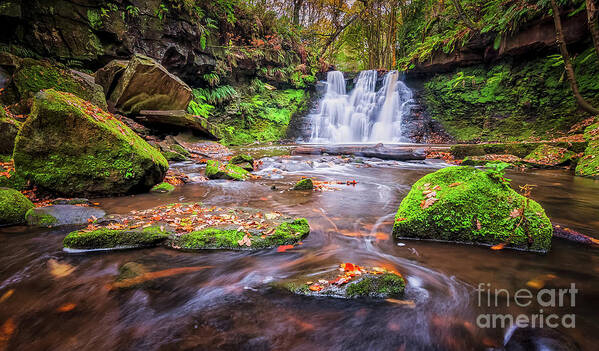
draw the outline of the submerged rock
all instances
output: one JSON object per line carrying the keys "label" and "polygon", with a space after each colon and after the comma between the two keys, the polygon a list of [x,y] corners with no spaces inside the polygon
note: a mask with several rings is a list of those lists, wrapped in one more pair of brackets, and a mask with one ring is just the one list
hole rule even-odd
{"label": "submerged rock", "polygon": [[586,128],[584,133],[585,138],[588,142],[588,145],[583,155],[578,162],[576,169],[576,174],[582,176],[599,178],[599,122]]}
{"label": "submerged rock", "polygon": [[75,231],[68,234],[63,241],[64,248],[85,250],[94,249],[134,248],[156,246],[167,239],[169,233],[163,228],[156,226],[153,226],[141,229],[117,229],[101,228],[89,231],[85,230]]}
{"label": "submerged rock", "polygon": [[543,209],[538,203],[519,194],[505,184],[499,173],[461,166],[445,168],[425,176],[416,182],[409,193],[402,201],[396,215],[393,233],[396,237],[447,241],[488,245],[497,245],[533,251],[548,251],[551,244],[552,226]]}
{"label": "submerged rock", "polygon": [[51,192],[66,195],[90,194],[95,195],[107,195],[146,191],[163,179],[168,167],[168,161],[155,149],[112,115],[71,94],[51,90],[41,92],[36,96],[32,113],[17,136],[14,153],[15,168],[17,173],[34,184]]}
{"label": "submerged rock", "polygon": [[312,190],[314,189],[314,185],[312,179],[310,178],[306,178],[297,182],[292,189],[293,190]]}
{"label": "submerged rock", "polygon": [[170,73],[161,65],[151,58],[142,55],[136,54],[129,62],[126,68],[120,77],[116,86],[110,96],[109,101],[114,104],[115,108],[122,113],[127,114],[136,114],[143,110],[185,110],[192,97],[192,92],[191,88],[177,77]]}
{"label": "submerged rock", "polygon": [[378,267],[367,268],[358,266],[351,263],[345,263],[340,265],[339,270],[331,271],[315,276],[311,275],[298,282],[297,279],[291,282],[287,282],[282,284],[288,290],[296,294],[312,296],[326,296],[342,298],[374,298],[378,299],[393,298],[398,298],[404,296],[405,286],[405,281],[401,274]]}
{"label": "submerged rock", "polygon": [[34,207],[33,203],[26,197],[18,191],[10,188],[0,188],[0,226],[5,225],[21,224],[25,222],[25,213]]}
{"label": "submerged rock", "polygon": [[56,226],[63,225],[86,224],[91,218],[92,220],[101,218],[105,216],[105,211],[99,208],[70,205],[53,205],[31,209],[27,212],[25,217],[28,225],[35,226]]}
{"label": "submerged rock", "polygon": [[244,169],[238,166],[231,163],[224,165],[219,161],[213,160],[209,160],[206,166],[205,175],[210,179],[223,179],[240,180],[244,180],[249,177],[250,173]]}

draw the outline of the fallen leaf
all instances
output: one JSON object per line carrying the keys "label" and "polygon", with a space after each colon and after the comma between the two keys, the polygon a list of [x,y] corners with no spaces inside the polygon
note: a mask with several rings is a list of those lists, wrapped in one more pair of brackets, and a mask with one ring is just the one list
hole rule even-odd
{"label": "fallen leaf", "polygon": [[389,298],[387,299],[385,299],[385,301],[396,304],[405,306],[410,308],[414,308],[415,306],[415,304],[413,300],[401,300]]}
{"label": "fallen leaf", "polygon": [[477,218],[476,220],[476,224],[477,230],[481,230],[482,227],[480,222]]}
{"label": "fallen leaf", "polygon": [[501,243],[496,245],[495,245],[490,248],[493,250],[502,250],[506,245],[506,243]]}
{"label": "fallen leaf", "polygon": [[14,289],[11,289],[6,292],[0,297],[0,303],[2,303],[12,296],[14,292]]}
{"label": "fallen leaf", "polygon": [[512,218],[516,218],[521,216],[522,210],[521,208],[514,208],[510,213],[510,217]]}
{"label": "fallen leaf", "polygon": [[407,220],[407,218],[401,217],[396,219],[395,218],[395,222],[399,222]]}
{"label": "fallen leaf", "polygon": [[72,303],[68,303],[66,304],[65,304],[56,309],[57,312],[68,312],[73,310],[76,306],[76,304]]}
{"label": "fallen leaf", "polygon": [[439,200],[436,198],[429,198],[427,199],[422,201],[420,205],[422,209],[425,209],[429,207],[435,203],[435,202]]}
{"label": "fallen leaf", "polygon": [[292,245],[281,245],[277,248],[277,252],[285,252],[290,249],[294,248],[294,246]]}
{"label": "fallen leaf", "polygon": [[449,187],[453,187],[463,184],[460,182],[457,182],[450,184]]}
{"label": "fallen leaf", "polygon": [[54,259],[50,259],[49,261],[48,259],[48,266],[50,270],[50,274],[56,278],[60,278],[65,277],[71,274],[75,269],[76,268],[66,263],[60,263]]}
{"label": "fallen leaf", "polygon": [[0,350],[6,350],[8,345],[8,343],[16,328],[15,324],[12,318],[8,318],[0,327]]}

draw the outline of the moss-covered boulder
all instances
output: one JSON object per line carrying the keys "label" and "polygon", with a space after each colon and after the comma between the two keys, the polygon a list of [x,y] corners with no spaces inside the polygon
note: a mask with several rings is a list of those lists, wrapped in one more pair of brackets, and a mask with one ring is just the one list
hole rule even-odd
{"label": "moss-covered boulder", "polygon": [[225,165],[219,161],[213,160],[209,160],[206,165],[205,175],[210,179],[223,179],[240,180],[244,180],[249,177],[250,173],[244,169],[236,165],[230,163]]}
{"label": "moss-covered boulder", "polygon": [[483,166],[490,163],[507,163],[513,165],[522,165],[522,159],[516,156],[507,154],[505,155],[488,154],[490,155],[476,156],[468,156],[462,160],[461,165],[468,166]]}
{"label": "moss-covered boulder", "polygon": [[345,263],[340,265],[340,269],[328,271],[324,273],[297,278],[290,281],[275,284],[275,286],[281,286],[296,294],[312,296],[326,296],[342,298],[370,298],[374,299],[399,298],[403,296],[406,284],[404,279],[399,273],[379,267],[363,267],[350,263]]}
{"label": "moss-covered boulder", "polygon": [[34,207],[33,203],[26,197],[17,190],[6,188],[0,188],[0,226],[5,225],[21,224],[25,222],[25,213]]}
{"label": "moss-covered boulder", "polygon": [[0,155],[12,155],[14,144],[15,139],[22,125],[22,123],[13,118],[11,114],[7,111],[4,106],[0,105]]}
{"label": "moss-covered boulder", "polygon": [[136,54],[129,62],[126,68],[119,79],[109,99],[114,105],[117,110],[125,114],[136,114],[143,110],[185,110],[190,101],[192,96],[192,92],[191,88],[177,77],[171,74],[161,65],[151,58],[142,55]]}
{"label": "moss-covered boulder", "polygon": [[63,247],[70,249],[78,249],[82,250],[97,249],[111,249],[128,248],[151,247],[159,244],[167,239],[169,233],[163,228],[156,226],[153,226],[142,229],[117,229],[101,228],[93,230],[82,230],[69,233],[63,240]]}
{"label": "moss-covered boulder", "polygon": [[491,245],[498,245],[533,251],[548,251],[551,244],[552,226],[543,209],[538,203],[515,192],[496,171],[484,171],[469,167],[461,166],[445,168],[425,176],[416,182],[409,193],[402,201],[396,215],[392,234],[399,238],[411,238]]}
{"label": "moss-covered boulder", "polygon": [[168,168],[168,162],[159,151],[152,147],[111,114],[71,94],[52,90],[39,92],[35,99],[31,115],[24,124],[16,139],[14,154],[15,169],[19,175],[36,185],[51,192],[70,196],[83,194],[98,195],[108,195],[147,191],[162,180]]}
{"label": "moss-covered boulder", "polygon": [[313,190],[314,187],[313,182],[311,178],[306,178],[297,182],[292,189],[295,190]]}
{"label": "moss-covered boulder", "polygon": [[13,75],[12,81],[15,87],[20,99],[26,99],[33,98],[35,94],[44,89],[54,89],[60,91],[71,93],[103,109],[107,108],[106,99],[102,87],[94,82],[94,78],[84,73],[72,70],[64,69],[45,61],[26,58],[21,61]]}
{"label": "moss-covered boulder", "polygon": [[254,169],[254,160],[250,155],[244,154],[240,154],[233,157],[229,160],[229,163],[237,165],[242,168],[248,171],[253,171]]}
{"label": "moss-covered boulder", "polygon": [[169,193],[173,191],[174,191],[175,187],[171,184],[166,182],[164,182],[154,186],[150,191],[156,193]]}
{"label": "moss-covered boulder", "polygon": [[585,138],[588,142],[588,145],[583,155],[578,162],[576,169],[576,174],[582,176],[599,178],[599,122],[586,128],[584,133]]}
{"label": "moss-covered boulder", "polygon": [[304,218],[300,218],[294,220],[283,222],[276,227],[269,231],[263,230],[259,230],[248,232],[235,229],[217,228],[209,228],[198,231],[194,231],[183,235],[172,237],[169,241],[169,246],[175,248],[185,250],[218,249],[248,249],[252,250],[257,249],[273,248],[282,245],[291,245],[297,243],[308,235],[310,231],[308,221]]}
{"label": "moss-covered boulder", "polygon": [[525,157],[524,160],[532,166],[543,167],[555,167],[565,165],[571,163],[576,154],[568,149],[550,145],[542,144]]}

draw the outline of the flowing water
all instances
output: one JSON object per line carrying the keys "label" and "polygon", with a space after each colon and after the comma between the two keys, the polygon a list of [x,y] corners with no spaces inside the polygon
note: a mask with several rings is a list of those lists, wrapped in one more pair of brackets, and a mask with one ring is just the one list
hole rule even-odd
{"label": "flowing water", "polygon": [[402,136],[402,118],[410,113],[412,101],[412,91],[400,80],[398,71],[390,71],[384,76],[382,85],[378,91],[376,90],[378,75],[375,69],[359,72],[354,89],[347,95],[346,90],[346,83],[342,72],[336,71],[328,72],[327,77],[325,94],[317,106],[317,111],[309,116],[312,126],[311,143],[358,143],[373,142],[396,143],[408,141]]}
{"label": "flowing water", "polygon": [[[525,308],[502,304],[501,308],[478,307],[476,288],[480,282],[515,291],[541,279],[547,287],[568,287],[574,282],[578,291],[575,307],[545,309],[544,313],[576,313],[576,329],[559,329],[549,339],[533,331],[526,335],[535,343],[561,339],[574,339],[583,350],[596,350],[599,300],[599,256],[596,250],[554,239],[551,251],[545,255],[508,250],[493,251],[485,247],[417,241],[396,241],[390,236],[394,212],[414,181],[446,164],[427,162],[402,162],[365,159],[363,164],[336,157],[294,156],[266,158],[259,173],[263,178],[246,182],[210,181],[180,186],[171,194],[150,194],[97,200],[108,213],[121,213],[179,201],[202,201],[205,205],[254,207],[308,218],[312,231],[302,244],[282,254],[275,249],[256,252],[209,251],[190,254],[161,248],[77,254],[64,253],[61,243],[70,228],[34,229],[23,227],[0,228],[0,349],[15,350],[476,350],[502,346],[510,328],[483,329],[476,327],[476,316],[482,313],[538,313],[538,304]],[[405,299],[415,302],[412,307],[387,301],[348,300],[297,296],[273,288],[268,284],[288,277],[336,268],[342,262],[391,267],[402,273],[408,281]],[[552,220],[593,235],[599,230],[599,183],[559,170],[508,174],[515,186],[525,183],[538,184],[532,196],[544,206]],[[132,261],[152,272],[181,267],[208,266],[212,268],[156,279],[128,289],[112,290],[106,287],[119,276],[119,267]],[[357,180],[357,185],[332,185],[337,190],[318,192],[286,191],[303,175],[331,181]],[[192,173],[201,171],[198,165],[183,163],[176,166]],[[52,259],[67,268],[52,273]]]}

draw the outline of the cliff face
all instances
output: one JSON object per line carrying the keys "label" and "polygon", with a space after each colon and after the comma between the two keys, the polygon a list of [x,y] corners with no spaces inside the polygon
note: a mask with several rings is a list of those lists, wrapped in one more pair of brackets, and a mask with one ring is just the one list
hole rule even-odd
{"label": "cliff face", "polygon": [[[556,43],[554,26],[552,17],[545,17],[522,26],[517,32],[502,38],[501,43],[498,49],[494,48],[494,37],[486,34],[479,35],[472,39],[464,46],[448,54],[441,51],[434,54],[431,59],[425,62],[416,64],[415,68],[408,73],[412,75],[416,75],[450,71],[456,68],[480,64],[490,64],[494,62],[512,57],[529,56],[536,57],[550,53],[559,53]],[[590,40],[585,11],[570,17],[566,15],[562,16],[564,35],[568,45],[579,46],[583,45]]]}

